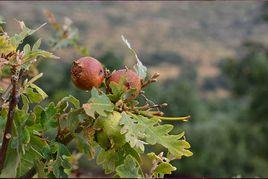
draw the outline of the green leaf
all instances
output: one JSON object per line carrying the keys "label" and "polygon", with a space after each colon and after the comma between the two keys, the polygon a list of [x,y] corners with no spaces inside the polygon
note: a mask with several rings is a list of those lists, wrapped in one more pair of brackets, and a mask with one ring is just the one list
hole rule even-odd
{"label": "green leaf", "polygon": [[96,113],[102,116],[106,117],[107,115],[107,113],[111,113],[113,111],[114,107],[114,106],[109,99],[105,94],[100,94],[99,96],[98,90],[95,88],[94,87],[91,91],[91,97],[88,102],[89,103],[83,104],[83,107],[87,115],[93,118],[95,118],[95,113]]}
{"label": "green leaf", "polygon": [[0,88],[0,93],[2,94],[5,90],[1,87]]}
{"label": "green leaf", "polygon": [[119,100],[123,100],[123,101],[127,99],[136,92],[136,89],[134,88],[126,89],[125,85],[126,79],[123,77],[121,77],[119,81],[119,83],[111,82],[109,85],[109,86],[111,90],[111,94],[106,95],[110,98],[111,101],[115,102]]}
{"label": "green leaf", "polygon": [[141,149],[139,150],[144,151],[144,144],[146,144],[147,143],[142,140],[139,139],[143,139],[146,137],[145,130],[145,129],[141,123],[138,123],[130,117],[124,112],[121,115],[122,117],[120,121],[120,125],[124,125],[123,126],[120,133],[125,134],[126,141],[130,144],[131,147],[135,147]]}
{"label": "green leaf", "polygon": [[41,44],[41,39],[38,39],[33,46],[32,51],[37,51],[39,48]]}
{"label": "green leaf", "polygon": [[71,95],[68,96],[63,98],[57,103],[57,107],[59,107],[66,103],[70,103],[69,102],[73,104],[75,108],[79,108],[80,106],[80,101]]}
{"label": "green leaf", "polygon": [[81,153],[85,154],[86,155],[88,159],[92,159],[94,156],[94,152],[95,154],[94,148],[91,146],[86,138],[82,137],[79,135],[75,135],[75,138],[77,143],[77,147]]}
{"label": "green leaf", "polygon": [[29,110],[29,101],[27,97],[23,94],[21,94],[21,96],[23,104],[22,110],[27,111]]}
{"label": "green leaf", "polygon": [[5,36],[4,35],[0,35],[0,54],[7,54],[11,52],[15,52],[16,51],[16,47],[11,44],[9,39]]}
{"label": "green leaf", "polygon": [[46,145],[41,139],[36,136],[33,136],[32,134],[30,143],[25,147],[25,153],[20,154],[21,158],[18,169],[17,174],[17,176],[21,176],[25,174],[28,171],[34,166],[36,161],[40,161],[41,162],[42,155],[41,153],[41,149]]}
{"label": "green leaf", "polygon": [[53,173],[52,178],[54,174],[54,177],[61,178],[67,178],[70,170],[72,166],[71,165],[68,160],[71,154],[66,146],[60,143],[56,142],[51,142],[49,147],[44,148],[43,151],[44,156],[47,161],[50,161],[47,163],[48,167],[52,169],[52,172],[49,176]]}
{"label": "green leaf", "polygon": [[[184,139],[180,139],[184,136],[184,132],[176,135],[170,135],[169,133],[173,128],[173,126],[169,124],[160,125],[158,119],[154,118],[147,118],[140,115],[135,115],[130,113],[131,116],[122,113],[122,118],[120,122],[123,126],[122,132],[125,133],[126,137],[129,142],[131,142],[130,139],[133,140],[137,139],[135,140],[138,142],[134,143],[132,141],[132,145],[137,146],[138,146],[142,143],[139,141],[145,141],[150,144],[153,145],[157,144],[157,143],[163,146],[168,149],[169,152],[177,158],[181,158],[183,156],[191,156],[192,154],[193,153],[186,149],[190,149],[190,144],[186,141]],[[135,130],[136,134],[135,136],[134,132]],[[133,120],[131,123],[131,119]]]}
{"label": "green leaf", "polygon": [[32,88],[27,88],[26,91],[26,93],[31,103],[39,103],[43,100],[43,96],[41,94],[34,92]]}
{"label": "green leaf", "polygon": [[42,161],[36,160],[35,159],[34,164],[37,174],[38,178],[47,178],[47,175],[45,171],[45,165]]}
{"label": "green leaf", "polygon": [[101,149],[97,157],[96,161],[97,165],[102,165],[104,169],[105,173],[105,174],[109,174],[115,171],[116,163],[117,163],[119,158],[118,155],[118,153],[114,150],[115,149],[106,151],[102,149]]}
{"label": "green leaf", "polygon": [[24,126],[24,125],[28,119],[30,115],[30,114],[23,110],[16,109],[18,110],[15,111],[14,120],[16,123],[18,127],[20,127]]}
{"label": "green leaf", "polygon": [[174,171],[177,170],[175,169],[177,168],[171,165],[171,164],[167,162],[162,162],[164,163],[160,163],[156,168],[154,171],[155,174],[171,174],[173,170]]}
{"label": "green leaf", "polygon": [[45,25],[46,24],[43,24],[36,29],[33,30],[25,26],[23,22],[21,21],[18,22],[21,24],[22,24],[22,32],[21,32],[18,34],[16,34],[10,38],[10,41],[12,45],[16,48],[21,44],[26,37],[31,35],[37,31]]}
{"label": "green leaf", "polygon": [[123,164],[119,165],[116,169],[116,173],[122,178],[141,178],[141,175],[139,173],[140,168],[139,163],[136,161],[137,160],[130,155],[128,155],[125,159]]}
{"label": "green leaf", "polygon": [[34,89],[41,95],[43,100],[49,96],[40,88],[36,85],[32,83],[31,82],[30,87]]}
{"label": "green leaf", "polygon": [[31,138],[29,130],[28,130],[26,126],[23,130],[22,135],[22,140],[23,144],[28,144],[30,142],[30,138]]}
{"label": "green leaf", "polygon": [[72,113],[72,111],[68,113],[65,114],[68,114],[68,118],[64,119],[65,120],[60,120],[60,124],[61,128],[64,128],[62,129],[66,128],[71,132],[75,132],[75,131],[79,124],[79,122],[82,122],[82,120],[80,120],[80,118],[81,114]]}
{"label": "green leaf", "polygon": [[42,116],[42,114],[44,110],[42,106],[38,105],[36,105],[33,110],[36,118],[36,122],[42,124],[41,122]]}
{"label": "green leaf", "polygon": [[29,44],[26,44],[23,49],[24,54],[27,55],[31,50],[31,48]]}
{"label": "green leaf", "polygon": [[151,152],[147,154],[148,158],[153,161],[161,162],[163,160],[153,152]]}
{"label": "green leaf", "polygon": [[10,148],[9,148],[6,157],[7,155],[4,167],[1,172],[0,177],[3,178],[15,178],[16,176],[17,171],[19,164],[20,157],[19,156],[16,150],[14,150]]}
{"label": "green leaf", "polygon": [[126,142],[125,141],[125,136],[120,133],[121,127],[119,124],[119,120],[121,119],[121,115],[119,112],[115,111],[114,111],[111,113],[106,117],[100,116],[96,119],[93,128],[98,131],[96,131],[96,135],[95,136],[98,143],[104,148],[119,148],[123,146]]}
{"label": "green leaf", "polygon": [[31,51],[26,55],[24,56],[23,60],[26,61],[30,61],[32,59],[37,59],[39,57],[47,58],[52,59],[58,59],[60,58],[54,55],[53,54],[53,53],[47,51],[41,50],[37,49],[39,50]]}
{"label": "green leaf", "polygon": [[120,100],[125,91],[125,87],[124,84],[121,84],[125,82],[120,82],[122,81],[121,79],[123,78],[121,78],[119,83],[119,84],[112,81],[109,85],[110,88],[112,92],[112,94],[108,94],[108,98],[109,97],[111,101],[115,102],[119,100],[119,98]]}
{"label": "green leaf", "polygon": [[[40,122],[43,128],[46,132],[50,132],[46,130],[48,130],[48,129],[52,131],[55,131],[57,126],[57,120],[56,118],[57,110],[55,105],[52,101],[45,109],[40,112],[40,119],[37,115],[37,119],[41,121]],[[40,108],[35,109],[38,110],[40,110]]]}
{"label": "green leaf", "polygon": [[141,162],[140,155],[132,148],[131,148],[129,144],[125,144],[125,145],[121,147],[122,148],[116,150],[114,149],[107,150],[101,149],[98,154],[97,157],[96,161],[97,165],[102,165],[103,169],[104,167],[105,174],[110,174],[114,172],[115,172],[116,167],[124,163],[125,157],[129,155],[130,155],[135,158],[135,160]]}
{"label": "green leaf", "polygon": [[65,155],[66,156],[70,156],[71,154],[67,147],[64,145],[60,143],[58,143],[58,152],[57,150],[58,153],[57,154],[61,156]]}

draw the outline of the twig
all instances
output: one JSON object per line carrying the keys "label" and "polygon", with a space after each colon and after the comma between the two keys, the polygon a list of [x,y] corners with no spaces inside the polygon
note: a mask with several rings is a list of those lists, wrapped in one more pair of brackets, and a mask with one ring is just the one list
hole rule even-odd
{"label": "twig", "polygon": [[152,83],[153,83],[157,82],[157,78],[161,75],[159,73],[155,73],[148,81],[144,82],[142,82],[142,88],[141,86],[142,89],[146,87]]}
{"label": "twig", "polygon": [[7,119],[7,120],[3,137],[2,144],[0,151],[0,172],[1,172],[4,166],[4,164],[8,147],[10,139],[11,139],[12,126],[14,117],[15,110],[17,105],[19,101],[18,86],[18,81],[21,77],[22,76],[22,72],[21,70],[19,75],[16,74],[16,68],[17,67],[13,66],[12,71],[12,76],[11,80],[12,88],[10,97],[9,108]]}

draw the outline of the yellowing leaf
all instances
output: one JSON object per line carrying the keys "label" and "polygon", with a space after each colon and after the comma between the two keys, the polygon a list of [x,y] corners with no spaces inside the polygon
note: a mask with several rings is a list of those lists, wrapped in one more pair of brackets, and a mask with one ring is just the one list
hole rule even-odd
{"label": "yellowing leaf", "polygon": [[156,168],[154,171],[154,173],[165,174],[171,174],[171,172],[176,170],[176,167],[172,166],[171,164],[167,162],[162,162],[164,163],[160,163]]}
{"label": "yellowing leaf", "polygon": [[11,52],[15,52],[16,51],[16,47],[11,44],[10,41],[6,36],[2,35],[1,37],[0,35],[0,55],[3,54],[5,55]]}

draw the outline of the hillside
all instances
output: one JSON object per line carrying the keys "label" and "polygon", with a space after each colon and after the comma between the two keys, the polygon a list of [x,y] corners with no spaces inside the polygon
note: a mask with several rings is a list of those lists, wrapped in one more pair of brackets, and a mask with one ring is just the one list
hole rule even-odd
{"label": "hillside", "polygon": [[[261,6],[261,2],[142,2],[126,2],[122,3],[112,2],[12,2],[0,2],[0,15],[5,17],[9,23],[7,26],[8,30],[14,31],[14,18],[22,19],[31,24],[40,24],[46,20],[42,12],[43,9],[48,9],[55,13],[58,17],[70,17],[79,29],[81,37],[81,42],[85,44],[90,50],[93,55],[97,55],[105,50],[112,50],[116,53],[126,57],[127,64],[131,62],[129,54],[122,42],[120,38],[121,33],[125,35],[139,53],[145,63],[154,64],[154,71],[158,68],[162,73],[163,79],[173,78],[180,73],[174,71],[174,62],[179,57],[192,62],[197,66],[199,84],[202,84],[204,79],[208,77],[213,77],[218,74],[217,62],[224,57],[235,55],[237,49],[244,40],[253,39],[268,42],[267,25],[260,23],[257,17]],[[168,59],[158,59],[156,63],[148,56],[161,53],[171,53],[178,54]],[[70,54],[64,52],[63,58],[70,59]],[[47,34],[43,29],[40,34],[45,39]],[[169,77],[169,70],[165,70],[171,65],[173,66]],[[178,69],[179,71],[188,69]]]}

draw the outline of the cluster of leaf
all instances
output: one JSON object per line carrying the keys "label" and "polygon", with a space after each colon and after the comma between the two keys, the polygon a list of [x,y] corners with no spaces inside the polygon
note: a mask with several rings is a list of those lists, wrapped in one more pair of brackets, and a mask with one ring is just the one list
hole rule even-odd
{"label": "cluster of leaf", "polygon": [[[164,174],[169,174],[176,169],[169,162],[175,159],[179,159],[183,156],[191,156],[190,147],[189,143],[185,140],[184,133],[176,134],[170,134],[173,128],[171,124],[161,124],[161,121],[167,118],[154,115],[154,111],[146,110],[142,110],[137,100],[124,101],[135,89],[124,91],[124,78],[120,84],[110,83],[111,92],[106,91],[106,89],[92,89],[88,102],[82,105],[77,99],[72,96],[65,97],[56,104],[52,102],[43,107],[40,103],[48,97],[46,93],[34,83],[43,75],[40,74],[29,79],[24,79],[18,91],[21,101],[15,111],[11,140],[5,162],[4,168],[1,172],[1,177],[11,177],[28,176],[29,171],[34,171],[38,177],[68,177],[72,171],[72,166],[77,159],[69,150],[67,144],[71,142],[76,143],[77,150],[81,153],[87,155],[89,159],[96,157],[97,164],[102,166],[107,174],[113,174],[118,177],[123,177],[144,178],[145,174],[142,170],[142,163],[141,156],[145,151],[145,146],[158,144],[162,146],[166,149],[166,157],[152,153],[148,154],[150,161],[151,159],[152,169],[147,175],[150,177],[163,177]],[[4,33],[0,36],[1,63],[5,66],[9,67],[15,65],[18,72],[22,70],[26,73],[30,71],[35,62],[38,57],[49,58],[57,58],[52,53],[39,49],[42,40],[38,40],[32,47],[27,44],[23,47],[23,52],[16,50],[26,37],[32,34],[38,29],[32,30],[25,26],[23,22],[19,21],[22,32],[11,37]],[[126,39],[122,37],[124,41],[131,50],[137,59],[137,64],[133,67],[142,80],[146,80],[147,76],[147,69],[138,58],[136,53],[131,47]],[[4,130],[7,119],[8,107],[1,108],[0,125],[1,130]]]}
{"label": "cluster of leaf", "polygon": [[[86,114],[95,119],[93,127],[95,131],[95,137],[96,141],[102,148],[97,157],[97,163],[102,165],[106,174],[114,173],[115,171],[116,176],[123,177],[143,177],[144,175],[141,169],[140,157],[144,152],[145,145],[152,145],[159,144],[166,148],[168,151],[169,160],[175,159],[179,159],[183,156],[190,156],[193,154],[189,151],[190,145],[183,137],[184,133],[173,135],[169,134],[174,126],[167,124],[160,124],[161,119],[156,116],[150,118],[145,116],[128,111],[117,112],[116,105],[109,99],[115,100],[115,94],[109,97],[102,92],[100,95],[97,89],[92,89],[90,101],[83,105]],[[161,170],[156,169],[152,174],[156,177],[160,174],[170,174],[169,169],[172,165],[165,161],[165,165],[161,165]],[[118,93],[118,100],[122,99],[123,93]],[[117,87],[117,92],[120,91]]]}
{"label": "cluster of leaf", "polygon": [[47,10],[46,9],[45,13],[51,25],[55,31],[55,35],[49,38],[49,44],[52,48],[53,50],[57,50],[65,47],[72,46],[76,48],[81,54],[85,55],[89,55],[89,52],[87,48],[83,46],[78,43],[79,37],[78,29],[72,25],[72,20],[66,17],[65,16],[63,24],[58,23],[53,13]]}
{"label": "cluster of leaf", "polygon": [[[184,137],[184,133],[173,135],[169,134],[173,130],[173,125],[167,124],[161,124],[161,120],[166,118],[155,115],[149,110],[142,110],[138,107],[139,103],[136,99],[126,103],[126,108],[124,109],[120,108],[120,104],[133,92],[133,88],[127,91],[124,90],[124,80],[123,78],[119,84],[114,83],[110,83],[111,93],[104,92],[93,88],[91,91],[91,97],[87,103],[83,105],[86,114],[95,119],[93,127],[95,131],[95,137],[96,141],[102,148],[97,157],[97,164],[102,164],[106,174],[115,173],[115,176],[123,177],[144,177],[141,164],[141,160],[140,156],[144,153],[146,145],[154,145],[158,144],[167,149],[167,159],[164,163],[163,160],[155,161],[156,154],[152,153],[149,154],[152,164],[156,163],[154,169],[148,175],[152,177],[157,177],[169,174],[176,169],[168,162],[175,159],[179,159],[183,156],[190,156],[193,154],[188,149],[191,147]],[[147,76],[147,70],[138,58],[136,52],[131,47],[128,41],[122,36],[123,40],[131,50],[137,59],[137,64],[133,67],[142,80],[145,80]]]}

